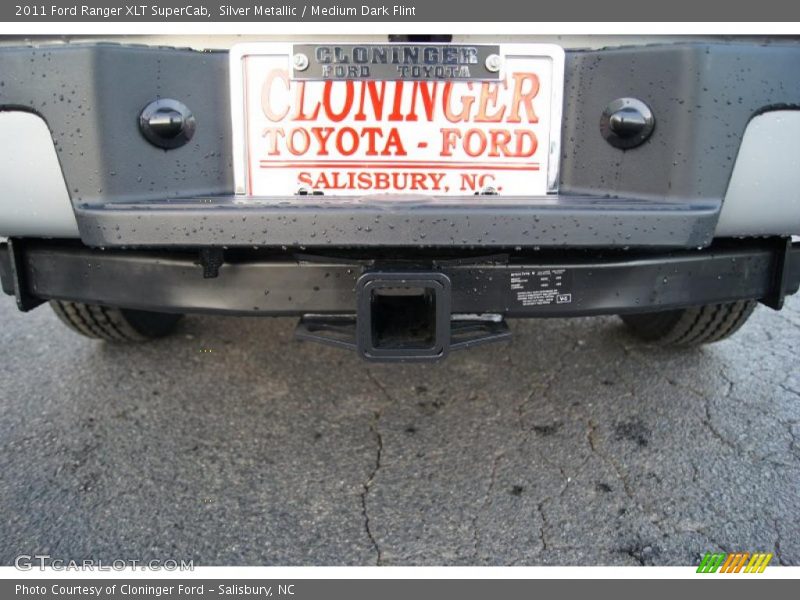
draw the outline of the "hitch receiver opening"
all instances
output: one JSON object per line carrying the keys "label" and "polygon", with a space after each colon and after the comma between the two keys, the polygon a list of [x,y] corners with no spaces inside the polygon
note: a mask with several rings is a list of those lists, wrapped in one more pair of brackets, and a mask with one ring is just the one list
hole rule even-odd
{"label": "hitch receiver opening", "polygon": [[367,272],[358,280],[356,288],[357,297],[356,350],[366,360],[390,362],[395,361],[428,361],[442,359],[449,353],[450,341],[451,290],[450,280],[444,273],[430,272]]}

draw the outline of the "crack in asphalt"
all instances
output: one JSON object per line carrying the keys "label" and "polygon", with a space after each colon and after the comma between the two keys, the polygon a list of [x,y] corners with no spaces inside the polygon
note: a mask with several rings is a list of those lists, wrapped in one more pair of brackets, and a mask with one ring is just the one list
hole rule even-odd
{"label": "crack in asphalt", "polygon": [[[580,343],[577,341],[556,357],[555,366],[549,370],[542,386],[542,398],[547,399],[558,375],[562,370],[564,366],[566,357],[570,354],[574,352],[580,347]],[[525,442],[529,439],[532,429],[525,427],[524,420],[524,407],[532,400],[536,393],[536,388],[535,386],[516,407],[520,429],[526,433]]]}
{"label": "crack in asphalt", "polygon": [[[537,510],[542,521],[539,533],[540,540],[542,544],[542,551],[546,551],[553,546],[547,542],[546,528],[549,528],[549,522],[546,516],[545,509],[546,505],[554,500],[552,496],[548,496],[537,502]],[[555,465],[544,457],[541,453],[537,452],[542,460],[553,468],[558,470],[563,480],[563,484],[557,495],[560,499],[564,495],[572,479],[566,475],[565,471],[562,467]],[[582,466],[587,461],[583,461]]]}
{"label": "crack in asphalt", "polygon": [[[691,386],[682,384],[677,381],[665,376],[662,376],[669,384],[677,388],[683,389],[696,396],[703,402],[705,417],[700,419],[701,424],[707,428],[714,438],[738,455],[749,455],[737,443],[731,440],[725,435],[714,425],[711,410],[711,396]],[[722,400],[731,397],[735,383],[720,368],[719,373],[726,383],[727,387],[722,395]]]}
{"label": "crack in asphalt", "polygon": [[548,545],[545,533],[545,528],[549,526],[547,520],[544,510],[544,503],[549,500],[549,498],[542,501],[537,504],[537,509],[539,513],[542,523],[540,528],[539,535],[542,546],[542,550],[543,552],[548,550]]}
{"label": "crack in asphalt", "polygon": [[[672,386],[683,390],[697,397],[703,404],[703,412],[704,416],[699,419],[700,423],[707,429],[715,439],[738,455],[744,456],[755,462],[769,462],[781,467],[781,463],[776,463],[768,460],[768,456],[758,456],[740,447],[738,443],[731,440],[714,425],[711,413],[711,396],[706,393],[671,378],[656,370],[629,347],[623,346],[625,353],[638,362],[641,366],[649,371],[655,376],[660,378]],[[725,380],[727,387],[722,396],[723,400],[732,396],[735,383],[720,369],[720,376]],[[775,418],[778,423],[783,423],[780,419]]]}
{"label": "crack in asphalt", "polygon": [[[553,548],[552,544],[548,543],[547,538],[546,530],[550,525],[545,510],[545,505],[553,501],[553,496],[546,496],[537,503],[537,511],[540,517],[542,523],[539,529],[539,539],[542,547],[540,552],[543,552]],[[545,459],[544,462],[548,463],[551,467],[556,468],[560,473],[564,482],[557,495],[559,498],[563,496],[570,483],[570,479],[565,472],[560,466],[554,465]],[[558,549],[567,549],[572,548],[572,546],[559,546]],[[537,452],[540,458],[544,458],[541,454]]]}
{"label": "crack in asphalt", "polygon": [[710,406],[710,399],[701,397],[704,401],[704,411],[705,417],[699,421],[707,428],[714,438],[724,445],[732,450],[736,454],[743,454],[743,451],[738,446],[738,445],[731,441],[725,436],[713,425],[712,420]]}
{"label": "crack in asphalt", "polygon": [[[623,491],[630,502],[648,510],[653,508],[647,504],[639,502],[636,497],[628,476],[619,464],[606,452],[601,450],[597,438],[597,425],[590,419],[587,423],[587,442],[590,450],[604,462],[609,465],[622,485]],[[646,520],[657,528],[665,538],[674,532],[675,526],[663,523],[669,518],[666,514],[661,514],[659,518],[650,518]],[[630,556],[644,565],[646,563],[640,549],[648,545],[639,540],[640,543],[621,549],[621,552]]]}
{"label": "crack in asphalt", "polygon": [[596,439],[596,425],[593,421],[589,420],[587,424],[587,440],[591,451],[612,468],[622,485],[627,497],[631,500],[634,500],[634,494],[627,477],[620,467],[607,453],[600,451]]}
{"label": "crack in asphalt", "polygon": [[[704,393],[689,386],[684,385],[665,377],[666,381],[676,387],[681,388],[695,395],[703,402],[705,417],[700,419],[701,423],[710,431],[713,437],[733,451],[736,455],[743,456],[756,463],[766,463],[778,467],[786,467],[786,464],[771,459],[771,454],[760,456],[742,447],[736,442],[731,440],[714,425],[711,413],[711,397]],[[729,398],[734,398],[733,393],[735,382],[720,371],[722,377],[726,380],[728,387],[722,396],[722,400]],[[791,422],[775,417],[776,422],[787,427],[792,441],[794,436],[791,430]],[[796,458],[800,458],[792,451],[790,441],[790,453]]]}
{"label": "crack in asphalt", "polygon": [[[368,509],[368,495],[376,477],[382,465],[384,447],[382,435],[379,430],[379,424],[385,406],[373,411],[373,418],[369,428],[375,440],[375,459],[373,467],[367,478],[362,485],[363,490],[360,495],[362,513],[365,532],[373,547],[376,555],[376,565],[381,567],[384,563],[383,552],[373,531]],[[388,404],[394,403],[394,399],[383,384],[370,372],[366,371],[367,378],[379,389]]]}
{"label": "crack in asphalt", "polygon": [[495,455],[490,473],[489,482],[483,501],[478,511],[472,518],[473,544],[474,548],[473,557],[477,558],[479,553],[480,539],[478,525],[481,515],[485,512],[489,505],[491,497],[496,481],[497,469],[505,453],[501,452]]}
{"label": "crack in asphalt", "polygon": [[779,386],[785,391],[793,395],[800,397],[800,391],[795,390],[784,383],[779,384]]}
{"label": "crack in asphalt", "polygon": [[[563,369],[567,357],[576,351],[582,344],[577,340],[557,356],[555,364],[550,370],[541,389],[541,399],[550,399],[550,394],[558,375]],[[525,427],[524,408],[536,395],[536,387],[516,406],[519,425],[524,434],[523,438],[519,444],[521,448],[526,447],[536,429],[535,424],[530,427]],[[543,552],[548,550],[550,546],[547,541],[546,530],[549,526],[545,511],[545,505],[553,500],[549,495],[537,503],[537,510],[543,523],[539,529],[539,536]],[[541,462],[558,471],[563,481],[563,485],[558,493],[559,497],[563,496],[570,483],[570,479],[562,466],[553,462],[546,456],[537,450],[534,450]],[[586,459],[578,467],[582,467],[588,459]]]}
{"label": "crack in asphalt", "polygon": [[774,552],[775,556],[778,560],[779,564],[783,566],[790,566],[789,562],[785,561],[782,555],[780,530],[779,528],[778,519],[774,519],[773,522],[775,529],[776,535],[775,548]]}
{"label": "crack in asphalt", "polygon": [[383,563],[383,554],[378,542],[373,533],[367,505],[367,497],[376,476],[381,467],[381,463],[383,450],[383,442],[382,437],[378,429],[378,422],[381,415],[379,411],[376,411],[370,429],[375,439],[376,444],[375,463],[365,482],[362,484],[363,490],[360,495],[361,505],[365,531],[376,553],[376,565],[381,566]]}

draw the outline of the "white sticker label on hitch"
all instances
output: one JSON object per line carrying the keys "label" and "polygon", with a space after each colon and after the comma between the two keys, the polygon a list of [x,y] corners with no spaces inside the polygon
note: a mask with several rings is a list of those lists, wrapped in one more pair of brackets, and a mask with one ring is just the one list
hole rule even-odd
{"label": "white sticker label on hitch", "polygon": [[572,294],[569,288],[570,279],[566,269],[534,269],[532,270],[512,272],[510,276],[510,288],[515,294],[516,300],[523,306],[543,306],[555,304],[572,304]]}

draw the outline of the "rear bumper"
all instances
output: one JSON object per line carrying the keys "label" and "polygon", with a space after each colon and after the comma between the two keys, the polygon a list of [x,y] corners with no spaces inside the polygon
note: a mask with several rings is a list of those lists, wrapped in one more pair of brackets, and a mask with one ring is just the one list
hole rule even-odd
{"label": "rear bumper", "polygon": [[492,314],[507,317],[566,317],[660,310],[744,299],[756,299],[779,309],[785,296],[797,292],[800,281],[800,245],[783,238],[735,243],[718,243],[709,249],[666,252],[544,252],[448,259],[423,256],[403,261],[395,260],[322,257],[284,253],[268,255],[262,252],[228,252],[219,268],[204,267],[197,253],[181,251],[119,250],[98,250],[71,243],[13,241],[0,245],[0,273],[5,293],[15,294],[22,309],[30,308],[45,300],[58,299],[165,312],[195,312],[248,315],[356,314],[358,281],[366,274],[408,273],[447,279],[449,310],[453,315]]}
{"label": "rear bumper", "polygon": [[391,199],[360,198],[298,201],[294,197],[243,200],[234,196],[192,199],[143,205],[114,203],[93,207],[78,207],[77,216],[84,242],[91,246],[210,246],[367,247],[480,247],[484,248],[543,247],[624,247],[635,246],[696,248],[711,243],[720,205],[719,201],[638,200],[556,195],[512,200],[495,197]]}

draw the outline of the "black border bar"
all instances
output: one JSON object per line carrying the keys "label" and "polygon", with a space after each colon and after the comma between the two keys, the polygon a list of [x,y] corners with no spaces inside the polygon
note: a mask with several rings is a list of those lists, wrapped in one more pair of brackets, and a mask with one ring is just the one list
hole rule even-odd
{"label": "black border bar", "polygon": [[253,0],[220,0],[166,1],[138,4],[130,0],[84,0],[80,2],[58,0],[39,3],[29,1],[0,5],[0,20],[22,22],[389,22],[404,23],[437,22],[593,22],[784,22],[800,20],[800,5],[782,0],[762,0],[757,3],[725,3],[672,0],[668,2],[644,2],[640,0],[562,0],[558,2],[520,2],[516,0],[463,0],[459,2],[421,2],[417,0],[403,0],[395,4],[373,0],[306,2],[291,1],[264,3]]}

